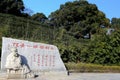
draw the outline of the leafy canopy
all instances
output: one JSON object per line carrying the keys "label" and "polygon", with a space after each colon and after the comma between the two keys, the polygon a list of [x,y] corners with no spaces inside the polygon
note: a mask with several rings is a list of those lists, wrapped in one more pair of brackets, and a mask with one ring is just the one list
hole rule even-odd
{"label": "leafy canopy", "polygon": [[32,14],[32,19],[38,21],[43,22],[48,18],[42,13],[37,13],[33,15]]}
{"label": "leafy canopy", "polygon": [[50,21],[53,26],[59,27],[63,27],[68,31],[72,32],[75,37],[76,35],[78,39],[81,35],[84,35],[90,33],[97,33],[98,28],[101,26],[108,26],[109,24],[109,19],[107,19],[104,13],[98,10],[97,6],[94,4],[88,3],[87,1],[83,0],[76,0],[78,1],[68,2],[60,6],[60,9],[59,9],[54,12],[53,11],[49,17]]}
{"label": "leafy canopy", "polygon": [[22,11],[24,11],[24,7],[25,8],[22,0],[0,0],[0,13],[4,13],[11,14],[19,16],[22,15]]}

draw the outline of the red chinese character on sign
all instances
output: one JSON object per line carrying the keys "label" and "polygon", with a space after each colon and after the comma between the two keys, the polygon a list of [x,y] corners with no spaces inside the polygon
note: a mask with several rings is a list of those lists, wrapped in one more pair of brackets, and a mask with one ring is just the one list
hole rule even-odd
{"label": "red chinese character on sign", "polygon": [[19,43],[13,43],[14,48],[15,47],[19,47]]}
{"label": "red chinese character on sign", "polygon": [[48,56],[49,55],[44,56],[46,57],[46,62],[45,66],[47,66]]}
{"label": "red chinese character on sign", "polygon": [[33,48],[38,48],[38,45],[34,45]]}
{"label": "red chinese character on sign", "polygon": [[38,54],[38,66],[40,66],[40,54]]}
{"label": "red chinese character on sign", "polygon": [[44,46],[42,45],[38,48],[43,49],[44,49]]}
{"label": "red chinese character on sign", "polygon": [[51,50],[54,50],[53,46],[52,48],[51,46]]}
{"label": "red chinese character on sign", "polygon": [[24,43],[21,43],[20,46],[22,48],[25,46]]}
{"label": "red chinese character on sign", "polygon": [[44,55],[42,55],[42,66],[44,66]]}
{"label": "red chinese character on sign", "polygon": [[46,45],[45,49],[49,49],[51,47],[47,46]]}

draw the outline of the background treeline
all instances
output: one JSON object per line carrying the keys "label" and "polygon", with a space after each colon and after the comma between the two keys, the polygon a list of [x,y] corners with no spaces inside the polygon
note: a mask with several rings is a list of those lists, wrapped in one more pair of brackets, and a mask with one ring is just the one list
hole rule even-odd
{"label": "background treeline", "polygon": [[[111,22],[111,24],[109,19],[107,18],[103,12],[99,10],[95,4],[92,4],[87,1],[83,0],[77,0],[79,1],[67,2],[66,3],[61,5],[59,9],[53,12],[47,17],[42,13],[37,13],[33,15],[29,15],[28,13],[19,13],[23,15],[19,15],[10,13],[8,13],[12,11],[6,12],[4,14],[4,11],[0,13],[0,37],[4,36],[6,37],[10,37],[20,39],[30,40],[31,41],[42,42],[56,45],[59,49],[61,54],[61,56],[64,62],[73,62],[77,63],[79,62],[88,63],[92,63],[106,65],[120,65],[120,32],[119,28],[120,24],[120,19],[118,18],[112,18]],[[2,39],[0,44],[1,46],[2,41]],[[8,15],[11,14],[13,15]],[[27,16],[22,16],[25,15]]]}

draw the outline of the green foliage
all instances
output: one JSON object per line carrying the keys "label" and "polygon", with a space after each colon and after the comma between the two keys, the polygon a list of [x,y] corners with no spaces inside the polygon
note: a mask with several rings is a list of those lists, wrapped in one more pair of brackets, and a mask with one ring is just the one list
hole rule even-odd
{"label": "green foliage", "polygon": [[[16,38],[25,39],[34,41],[38,41],[40,40],[42,42],[46,42],[46,43],[52,40],[53,38],[53,34],[54,36],[53,32],[54,32],[51,26],[49,29],[48,26],[43,25],[40,23],[36,21],[30,20],[32,19],[18,17],[10,15],[8,15],[0,14],[0,23],[1,21],[0,26],[2,32],[1,33],[2,35],[1,36],[11,37]],[[45,27],[42,27],[43,26]]]}
{"label": "green foliage", "polygon": [[4,13],[11,14],[19,16],[23,15],[22,14],[21,10],[22,11],[24,11],[24,5],[22,0],[0,0],[0,13]]}
{"label": "green foliage", "polygon": [[92,64],[88,63],[90,64],[82,63],[76,63],[78,64],[74,63],[65,63],[66,66],[69,72],[120,72],[120,67],[118,66],[105,66],[96,64]]}
{"label": "green foliage", "polygon": [[117,31],[115,32],[111,35],[102,35],[95,37],[95,39],[91,41],[88,47],[83,50],[81,58],[82,57],[84,57],[80,60],[83,62],[93,63],[107,65],[105,64],[109,65],[113,64],[118,65],[120,65],[120,31]]}
{"label": "green foliage", "polygon": [[120,29],[120,18],[112,18],[111,23],[111,27],[116,29]]}
{"label": "green foliage", "polygon": [[37,13],[33,15],[30,17],[34,20],[41,22],[45,22],[46,19],[47,21],[47,17],[42,13]]}
{"label": "green foliage", "polygon": [[78,39],[89,33],[90,34],[98,33],[98,30],[101,25],[104,26],[108,26],[109,24],[109,20],[106,18],[104,13],[98,10],[97,6],[95,4],[91,4],[89,3],[85,0],[79,0],[71,2],[64,3],[66,4],[60,6],[60,9],[56,10],[55,12],[51,13],[51,15],[49,16],[51,24],[53,24],[53,26],[59,27],[63,27],[68,31],[72,33],[72,37],[73,36]]}

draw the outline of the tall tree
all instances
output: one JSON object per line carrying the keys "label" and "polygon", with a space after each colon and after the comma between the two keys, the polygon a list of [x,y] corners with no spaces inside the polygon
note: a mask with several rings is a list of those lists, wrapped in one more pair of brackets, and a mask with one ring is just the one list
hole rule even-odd
{"label": "tall tree", "polygon": [[37,21],[44,22],[46,22],[44,21],[48,18],[42,13],[37,13],[33,15],[32,14],[32,19]]}
{"label": "tall tree", "polygon": [[23,13],[21,12],[24,11],[24,7],[25,8],[22,0],[0,0],[0,12],[3,13],[11,14],[19,16]]}
{"label": "tall tree", "polygon": [[95,4],[91,4],[85,0],[75,0],[77,1],[69,2],[68,2],[60,6],[60,9],[59,9],[54,12],[53,11],[49,17],[51,24],[55,24],[53,25],[59,27],[63,27],[68,31],[70,31],[75,34],[72,34],[78,37],[76,38],[79,38],[79,36],[84,35],[90,33],[96,33],[97,31],[101,25],[103,26],[107,26],[109,23],[109,19],[107,19],[104,13],[98,10],[97,6]]}
{"label": "tall tree", "polygon": [[115,28],[119,29],[120,27],[120,18],[112,18],[111,22],[111,26],[114,28]]}

